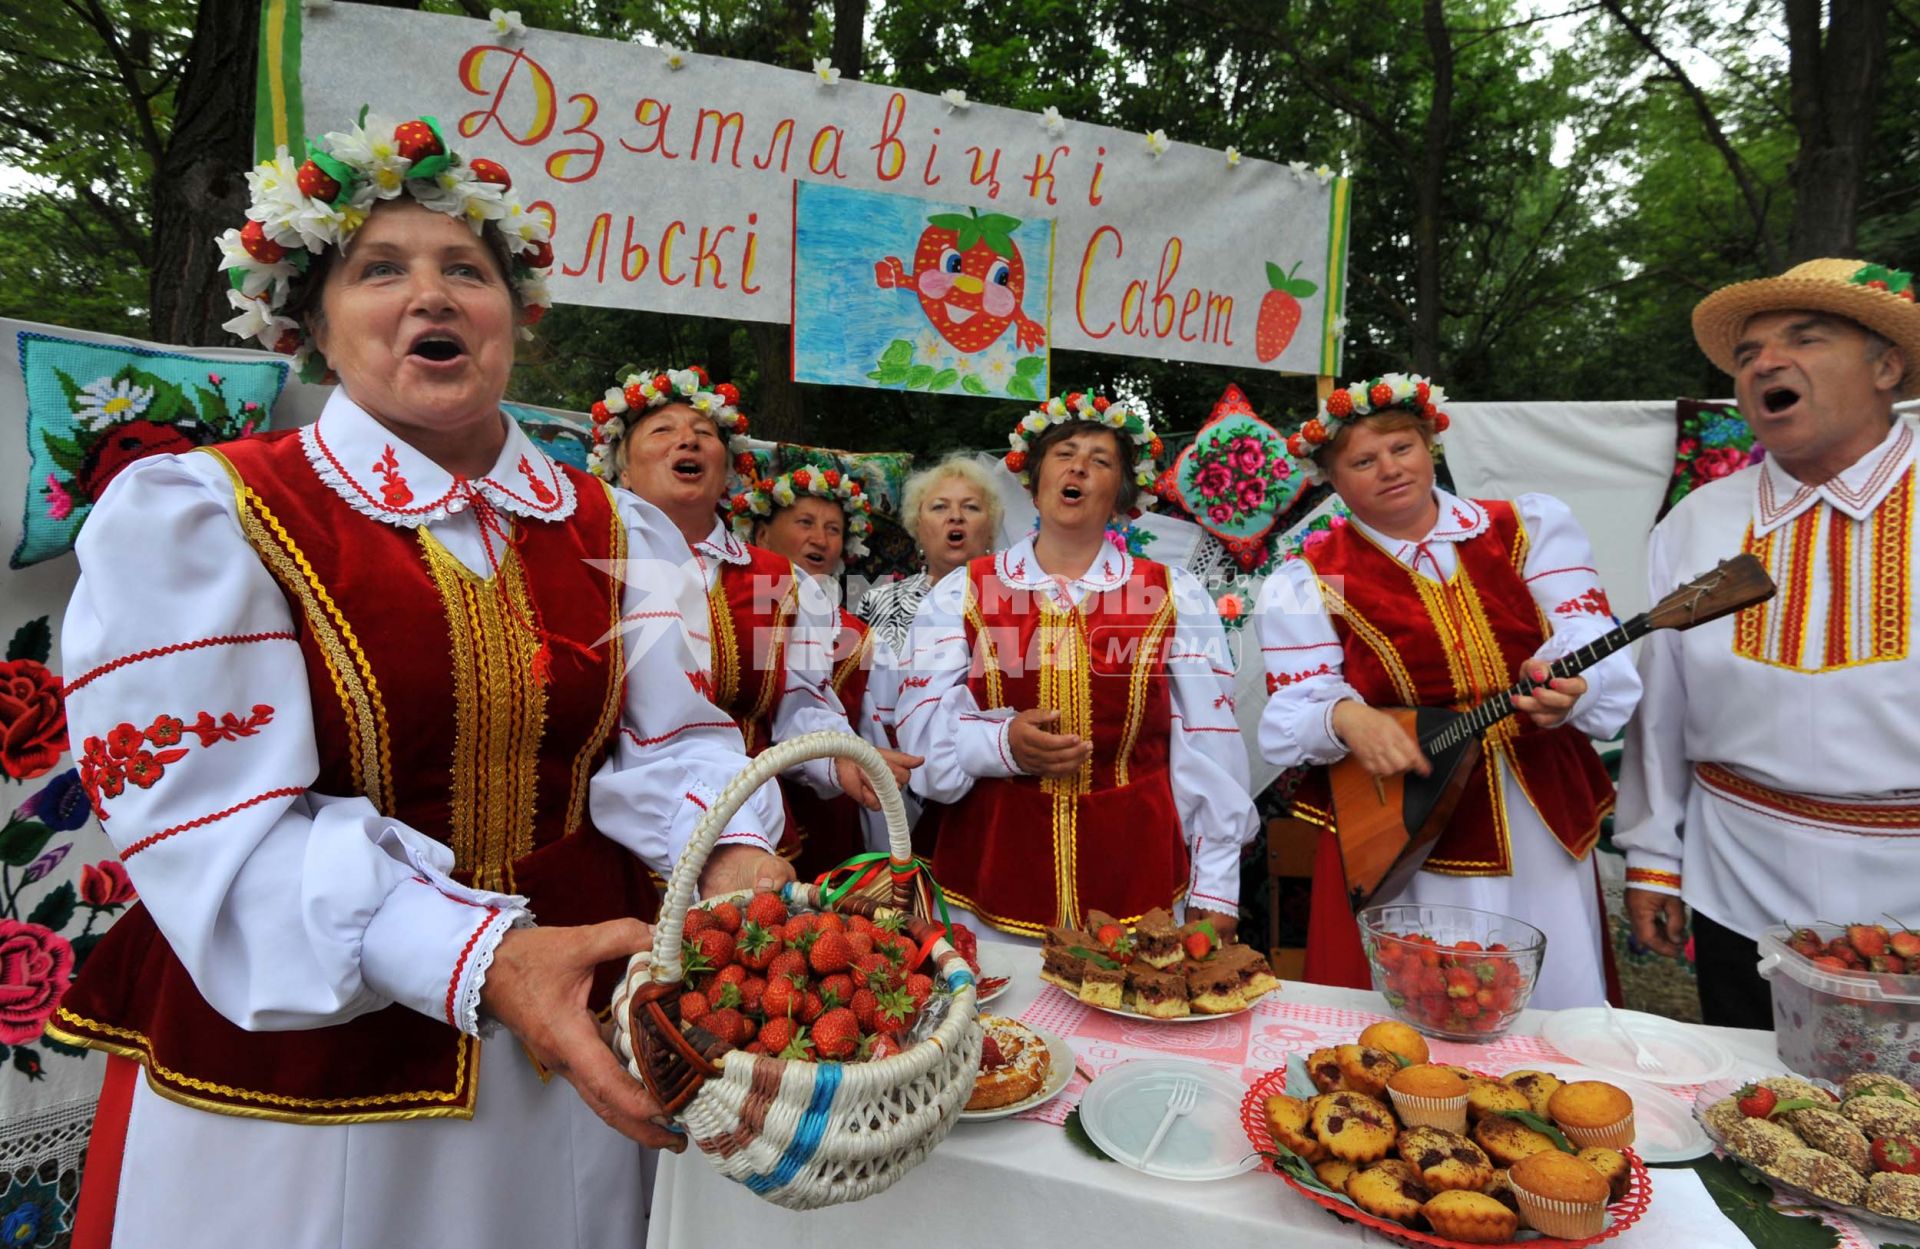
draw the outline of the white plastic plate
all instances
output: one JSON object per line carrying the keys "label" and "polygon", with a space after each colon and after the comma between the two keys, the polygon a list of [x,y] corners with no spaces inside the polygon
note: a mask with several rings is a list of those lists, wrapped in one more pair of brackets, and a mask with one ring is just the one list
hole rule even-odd
{"label": "white plastic plate", "polygon": [[[1186,1181],[1209,1181],[1238,1175],[1259,1166],[1259,1158],[1252,1153],[1238,1115],[1246,1089],[1241,1080],[1217,1067],[1176,1059],[1150,1059],[1124,1063],[1097,1076],[1083,1096],[1079,1106],[1080,1122],[1096,1145],[1116,1161],[1155,1177]],[[1200,1086],[1196,1109],[1175,1119],[1151,1158],[1142,1163],[1141,1156],[1163,1118],[1176,1084],[1190,1079]]]}
{"label": "white plastic plate", "polygon": [[1642,1071],[1636,1062],[1633,1048],[1609,1024],[1606,1011],[1599,1007],[1567,1009],[1549,1014],[1542,1033],[1548,1042],[1580,1064],[1613,1077],[1623,1077],[1646,1083],[1669,1085],[1695,1085],[1727,1076],[1737,1064],[1732,1053],[1700,1028],[1644,1013],[1625,1010],[1614,1012],[1620,1024],[1645,1045],[1661,1063],[1661,1071]]}

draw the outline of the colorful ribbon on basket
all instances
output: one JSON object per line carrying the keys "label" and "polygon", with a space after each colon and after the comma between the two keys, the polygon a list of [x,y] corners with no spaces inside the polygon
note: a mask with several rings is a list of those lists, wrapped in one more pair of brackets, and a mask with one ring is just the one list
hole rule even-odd
{"label": "colorful ribbon on basket", "polygon": [[915,886],[920,895],[928,900],[925,917],[930,920],[937,911],[942,926],[950,926],[951,922],[942,890],[934,879],[926,861],[916,857],[904,863],[896,862],[886,852],[871,852],[854,856],[817,877],[815,883],[822,890],[821,899],[824,906],[830,906],[849,894],[866,889],[879,880],[883,869],[890,871],[894,878],[917,878]]}

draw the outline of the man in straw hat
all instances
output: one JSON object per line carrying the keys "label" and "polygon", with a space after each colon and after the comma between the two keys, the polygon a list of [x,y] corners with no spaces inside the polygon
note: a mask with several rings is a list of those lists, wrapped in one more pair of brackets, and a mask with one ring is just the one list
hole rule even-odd
{"label": "man in straw hat", "polygon": [[1733,376],[1739,407],[1767,454],[1763,461],[1693,492],[1651,533],[1648,566],[1654,600],[1739,549],[1757,555],[1780,588],[1774,599],[1693,631],[1652,634],[1639,656],[1645,695],[1629,730],[1619,791],[1618,842],[1628,850],[1627,906],[1638,939],[1666,955],[1680,954],[1686,902],[1692,906],[1703,1013],[1708,1023],[1765,1028],[1773,1025],[1768,986],[1756,973],[1756,937],[1775,925],[1875,919],[1888,912],[1920,925],[1920,657],[1913,652],[1916,432],[1892,411],[1895,400],[1920,394],[1920,315],[1910,274],[1854,260],[1821,258],[1774,277],[1727,286],[1704,299],[1692,314],[1696,340],[1714,364]]}

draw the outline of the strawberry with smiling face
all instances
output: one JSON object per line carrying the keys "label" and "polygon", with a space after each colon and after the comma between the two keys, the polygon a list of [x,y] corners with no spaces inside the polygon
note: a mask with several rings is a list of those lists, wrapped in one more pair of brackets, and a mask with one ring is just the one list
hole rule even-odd
{"label": "strawberry with smiling face", "polygon": [[909,274],[898,258],[889,256],[875,266],[877,285],[884,289],[913,289],[932,326],[957,350],[971,354],[987,349],[1013,324],[1020,348],[1033,351],[1045,343],[1046,330],[1020,310],[1025,288],[1025,262],[1011,236],[1021,221],[1002,214],[984,214],[970,208],[967,214],[943,213],[932,215],[917,244],[913,273]]}

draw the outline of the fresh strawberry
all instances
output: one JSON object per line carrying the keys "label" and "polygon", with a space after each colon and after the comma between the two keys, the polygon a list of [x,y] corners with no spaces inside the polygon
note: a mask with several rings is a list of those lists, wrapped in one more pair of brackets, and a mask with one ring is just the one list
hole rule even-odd
{"label": "fresh strawberry", "polygon": [[697,1023],[710,1012],[711,1006],[706,996],[698,991],[690,991],[682,994],[678,1001],[678,1010],[680,1021],[686,1024]]}
{"label": "fresh strawberry", "polygon": [[750,900],[744,914],[745,920],[768,928],[777,930],[784,926],[789,918],[789,911],[777,893],[769,891],[757,892]]}
{"label": "fresh strawberry", "polygon": [[738,934],[742,925],[741,913],[737,905],[729,901],[722,901],[712,905],[708,910],[716,925],[731,934]]}
{"label": "fresh strawberry", "polygon": [[847,1004],[848,1008],[852,1010],[859,1025],[863,1031],[870,1032],[875,1030],[878,1007],[878,998],[874,991],[868,988],[861,988],[855,990]]}
{"label": "fresh strawberry", "polygon": [[800,1013],[806,991],[804,977],[783,977],[769,978],[762,995],[761,1004],[763,1014],[769,1019],[796,1016]]}
{"label": "fresh strawberry", "polygon": [[894,963],[883,954],[873,953],[855,958],[852,968],[856,980],[866,987],[877,990],[897,984],[900,974]]}
{"label": "fresh strawberry", "polygon": [[822,978],[818,987],[824,1003],[830,1007],[848,1004],[854,993],[853,978],[845,972],[826,975]]}
{"label": "fresh strawberry", "polygon": [[740,963],[753,970],[766,970],[784,947],[784,943],[774,930],[748,919],[736,947],[736,954]]}
{"label": "fresh strawberry", "polygon": [[844,1060],[854,1055],[860,1034],[858,1023],[852,1011],[843,1006],[822,1013],[811,1026],[815,1049],[823,1059]]}
{"label": "fresh strawberry", "polygon": [[806,989],[802,995],[800,1005],[795,1015],[801,1023],[811,1025],[821,1018],[826,1009],[821,995],[816,990]]}
{"label": "fresh strawberry", "polygon": [[1746,1084],[1736,1094],[1737,1106],[1742,1115],[1751,1118],[1767,1118],[1778,1104],[1778,1096],[1774,1091],[1764,1086],[1755,1084]]}
{"label": "fresh strawberry", "polygon": [[790,1045],[800,1033],[798,1025],[789,1018],[782,1017],[768,1020],[761,1028],[757,1039],[767,1053],[778,1055]]}
{"label": "fresh strawberry", "polygon": [[856,960],[874,952],[874,942],[873,929],[862,931],[849,931],[845,938]]}
{"label": "fresh strawberry", "polygon": [[847,970],[852,964],[853,952],[843,932],[829,931],[820,935],[808,952],[809,964],[815,972],[823,975]]}
{"label": "fresh strawberry", "polygon": [[1869,970],[1878,973],[1904,974],[1906,960],[1892,954],[1873,955],[1868,961]]}
{"label": "fresh strawberry", "polygon": [[871,1038],[867,1054],[868,1061],[876,1061],[889,1057],[896,1056],[904,1051],[904,1047],[896,1035],[888,1034],[878,1034]]}
{"label": "fresh strawberry", "polygon": [[1822,955],[1811,960],[1812,964],[1829,970],[1848,971],[1853,969],[1848,963],[1836,957],[1829,955]]}
{"label": "fresh strawberry", "polygon": [[764,1013],[764,995],[768,981],[758,976],[750,976],[737,987],[740,1001],[740,1009],[751,1016]]}
{"label": "fresh strawberry", "polygon": [[888,933],[899,934],[904,932],[908,918],[904,913],[889,909],[874,921],[875,927]]}
{"label": "fresh strawberry", "polygon": [[1846,933],[1848,942],[1861,957],[1867,959],[1886,953],[1889,937],[1887,929],[1880,925],[1853,924],[1848,926]]}
{"label": "fresh strawberry", "polygon": [[905,989],[890,989],[876,995],[875,1021],[869,1030],[881,1033],[890,1034],[903,1032],[910,1028],[918,1012],[918,1005]]}
{"label": "fresh strawberry", "polygon": [[745,1044],[750,1038],[745,1017],[735,1008],[722,1008],[711,1011],[701,1022],[701,1026],[716,1037],[735,1047]]}
{"label": "fresh strawberry", "polygon": [[742,1005],[742,992],[740,983],[716,980],[709,990],[709,999],[713,1009],[740,1009]]}
{"label": "fresh strawberry", "polygon": [[1272,361],[1283,352],[1294,336],[1302,316],[1299,299],[1310,297],[1317,292],[1317,285],[1309,280],[1294,277],[1300,263],[1284,273],[1272,262],[1266,264],[1267,277],[1271,289],[1263,295],[1256,324],[1255,349],[1257,358],[1264,363]]}
{"label": "fresh strawberry", "polygon": [[689,941],[699,933],[717,927],[712,915],[704,909],[696,908],[688,910],[683,927],[683,938]]}
{"label": "fresh strawberry", "polygon": [[717,970],[733,962],[733,933],[708,928],[688,943]]}
{"label": "fresh strawberry", "polygon": [[748,976],[748,969],[738,964],[730,964],[719,969],[715,975],[713,983],[715,987],[722,984],[731,984],[738,986],[744,983]]}
{"label": "fresh strawberry", "polygon": [[1875,1171],[1885,1171],[1911,1175],[1920,1175],[1920,1139],[1910,1135],[1876,1137],[1871,1144],[1871,1157]]}
{"label": "fresh strawberry", "polygon": [[1920,957],[1920,933],[1909,929],[1904,929],[1891,935],[1889,942],[1890,951],[1904,960]]}
{"label": "fresh strawberry", "polygon": [[1216,945],[1204,932],[1191,932],[1184,937],[1183,944],[1187,958],[1196,961],[1202,961],[1208,958]]}
{"label": "fresh strawberry", "polygon": [[836,912],[827,911],[819,914],[816,926],[821,932],[831,932],[844,935],[847,930],[845,917]]}
{"label": "fresh strawberry", "polygon": [[875,937],[875,951],[884,955],[899,968],[909,968],[913,965],[917,951],[912,942],[896,934]]}
{"label": "fresh strawberry", "polygon": [[931,995],[933,987],[933,979],[923,974],[916,973],[907,976],[904,987],[916,1010],[923,1008]]}
{"label": "fresh strawberry", "polygon": [[795,945],[802,934],[813,931],[817,927],[818,916],[812,913],[802,913],[791,916],[787,921],[782,932],[783,939],[790,945]]}
{"label": "fresh strawberry", "polygon": [[1094,934],[1097,942],[1106,950],[1116,952],[1130,951],[1132,947],[1131,933],[1125,926],[1117,923],[1109,923],[1101,926]]}
{"label": "fresh strawberry", "polygon": [[1801,928],[1794,932],[1788,943],[1795,952],[1809,959],[1820,956],[1824,950],[1824,944],[1816,931],[1810,928]]}
{"label": "fresh strawberry", "polygon": [[1472,972],[1462,968],[1450,968],[1444,973],[1445,991],[1448,997],[1458,999],[1471,998],[1478,990],[1480,986],[1477,978]]}
{"label": "fresh strawberry", "polygon": [[812,948],[822,934],[815,926],[808,925],[796,931],[794,927],[794,921],[790,921],[783,933],[783,938],[788,948],[799,951],[803,956],[810,954]]}
{"label": "fresh strawberry", "polygon": [[769,981],[797,976],[806,979],[810,973],[806,957],[802,952],[786,948],[772,959],[765,970]]}
{"label": "fresh strawberry", "polygon": [[845,917],[846,932],[850,936],[855,933],[864,933],[870,935],[876,931],[876,926],[869,917],[859,914],[852,914]]}

